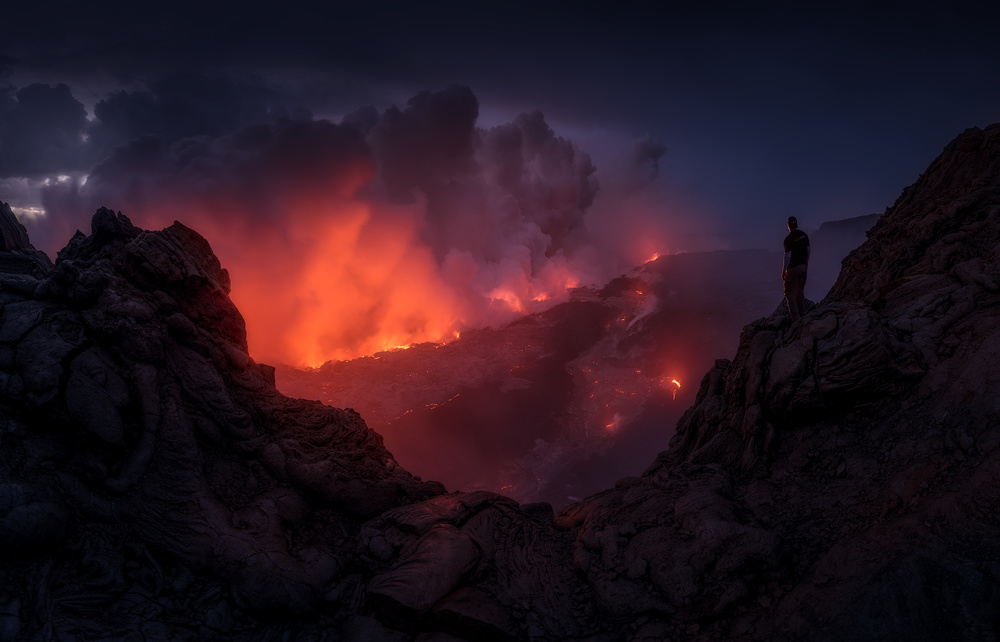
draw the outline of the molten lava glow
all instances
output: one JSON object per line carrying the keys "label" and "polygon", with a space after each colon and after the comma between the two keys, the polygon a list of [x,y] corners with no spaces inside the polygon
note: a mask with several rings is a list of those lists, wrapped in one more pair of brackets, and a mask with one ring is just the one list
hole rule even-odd
{"label": "molten lava glow", "polygon": [[[414,343],[429,341],[438,342],[452,337],[461,313],[456,296],[440,278],[431,251],[415,243],[415,223],[412,217],[371,217],[368,205],[351,203],[343,205],[337,216],[311,217],[312,225],[295,230],[300,247],[308,247],[298,279],[279,295],[287,300],[284,309],[266,309],[269,297],[254,296],[253,291],[234,291],[233,298],[248,317],[248,337],[252,352],[263,352],[276,336],[282,340],[274,357],[294,364],[315,366],[332,359],[344,359],[386,350],[404,348]],[[264,327],[254,328],[254,322],[265,316],[271,317]]]}
{"label": "molten lava glow", "polygon": [[609,170],[610,187],[601,189],[591,157],[551,130],[539,112],[520,114],[514,121],[486,129],[477,127],[478,101],[468,88],[455,87],[439,92],[421,92],[401,108],[392,108],[337,124],[324,119],[296,118],[249,124],[224,133],[166,140],[142,138],[116,148],[84,179],[61,176],[43,186],[50,238],[58,225],[76,225],[78,214],[106,204],[124,212],[141,229],[162,229],[177,220],[204,236],[231,277],[231,298],[245,318],[250,355],[259,361],[309,367],[424,343],[444,343],[464,329],[497,326],[558,303],[582,283],[604,284],[650,257],[669,250],[676,231],[645,163]]}
{"label": "molten lava glow", "polygon": [[169,225],[176,210],[186,211],[185,223],[203,233],[232,277],[231,297],[245,318],[250,354],[258,361],[313,368],[331,360],[350,359],[427,342],[444,343],[457,338],[463,329],[500,324],[552,304],[581,281],[573,264],[557,255],[533,275],[530,259],[489,264],[455,252],[439,262],[420,236],[423,218],[418,205],[394,206],[381,203],[374,205],[350,198],[326,196],[283,204],[274,221],[235,225],[239,215],[218,216],[228,204],[187,202],[149,214],[139,222],[150,227]]}
{"label": "molten lava glow", "polygon": [[[547,218],[517,218],[501,207],[480,209],[482,201],[470,197],[460,205],[467,208],[445,220],[419,195],[405,205],[366,195],[379,170],[369,157],[335,159],[326,164],[294,164],[282,170],[288,159],[278,153],[277,160],[266,157],[265,174],[227,172],[194,164],[180,177],[151,175],[134,199],[123,197],[123,208],[140,228],[155,229],[169,226],[176,219],[204,236],[231,277],[231,298],[244,317],[250,354],[256,361],[314,368],[332,360],[345,360],[424,343],[446,343],[465,329],[496,326],[561,302],[573,287],[607,280],[622,268],[585,242],[558,248],[540,226]],[[648,256],[647,244],[662,247],[662,239],[643,236],[642,245],[632,250]],[[240,154],[227,160],[239,168]],[[213,178],[197,180],[206,170]]]}
{"label": "molten lava glow", "polygon": [[522,313],[526,310],[520,298],[515,292],[501,288],[496,288],[486,295],[493,302],[497,302],[516,312]]}

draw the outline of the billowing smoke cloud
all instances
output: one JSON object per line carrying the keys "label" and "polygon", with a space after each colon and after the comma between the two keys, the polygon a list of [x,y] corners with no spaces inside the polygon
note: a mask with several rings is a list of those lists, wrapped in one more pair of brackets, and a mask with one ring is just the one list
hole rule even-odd
{"label": "billowing smoke cloud", "polygon": [[84,141],[88,123],[83,105],[73,97],[69,87],[63,83],[54,87],[42,84],[32,84],[17,90],[9,87],[0,88],[0,171],[0,177],[23,177],[32,178],[48,174],[62,174],[80,168],[83,161]]}
{"label": "billowing smoke cloud", "polygon": [[125,144],[140,136],[154,135],[164,140],[172,141],[195,136],[217,137],[249,124],[267,122],[290,118],[305,119],[313,115],[304,106],[253,77],[235,79],[229,76],[203,74],[172,74],[152,82],[148,89],[116,92],[94,105],[94,121],[88,129],[88,153],[95,159],[120,145]]}
{"label": "billowing smoke cloud", "polygon": [[[642,260],[623,233],[595,235],[588,222],[589,211],[598,211],[597,228],[620,227],[638,235],[635,216],[600,204],[596,169],[588,155],[554,132],[539,112],[521,114],[510,123],[487,129],[477,127],[478,101],[467,87],[414,95],[403,108],[359,109],[336,124],[283,110],[263,110],[264,100],[237,100],[235,90],[219,99],[243,126],[226,129],[226,118],[192,100],[168,100],[168,89],[112,96],[98,105],[90,128],[92,149],[110,149],[87,176],[51,183],[42,189],[46,227],[29,230],[36,245],[51,251],[69,239],[67,225],[86,227],[86,217],[102,204],[122,211],[143,227],[164,227],[176,219],[202,232],[233,275],[233,298],[247,318],[250,347],[256,359],[314,366],[330,359],[349,358],[418,342],[448,340],[464,329],[499,323],[547,304],[578,284],[602,281]],[[654,174],[663,147],[647,140],[638,145],[622,174],[632,178],[611,181],[613,189],[640,193]]]}

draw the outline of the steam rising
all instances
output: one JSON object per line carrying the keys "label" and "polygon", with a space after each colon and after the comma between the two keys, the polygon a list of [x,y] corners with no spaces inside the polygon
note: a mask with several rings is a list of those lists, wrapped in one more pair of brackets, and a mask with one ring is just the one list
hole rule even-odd
{"label": "steam rising", "polygon": [[[663,236],[650,213],[634,202],[626,211],[602,204],[596,169],[589,156],[552,130],[540,112],[522,114],[509,123],[487,129],[477,127],[478,101],[467,87],[452,87],[443,91],[418,93],[402,108],[360,109],[336,123],[282,112],[224,133],[206,125],[195,135],[143,134],[128,138],[131,129],[112,130],[113,117],[137,113],[129,108],[155,100],[149,95],[119,94],[98,106],[98,140],[129,139],[108,151],[87,176],[44,186],[45,229],[31,234],[46,249],[64,242],[84,214],[104,205],[123,211],[139,226],[157,228],[178,220],[202,232],[233,275],[233,299],[247,318],[251,353],[260,360],[310,366],[426,341],[447,341],[464,329],[500,323],[558,299],[569,287],[605,280],[663,248]],[[655,173],[662,146],[642,140],[620,177],[609,178],[616,205],[629,201],[622,194],[640,195]]]}

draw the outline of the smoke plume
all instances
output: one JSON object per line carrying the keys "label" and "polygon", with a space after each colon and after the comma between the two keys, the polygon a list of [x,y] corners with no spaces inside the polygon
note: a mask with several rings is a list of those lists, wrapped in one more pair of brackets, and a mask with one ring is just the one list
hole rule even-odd
{"label": "smoke plume", "polygon": [[[577,284],[600,282],[649,257],[646,245],[661,245],[651,214],[637,204],[630,213],[601,202],[597,171],[588,154],[554,132],[540,112],[524,113],[505,125],[478,128],[478,101],[470,89],[458,86],[414,95],[403,108],[359,109],[335,124],[286,107],[269,111],[263,101],[237,101],[224,85],[222,101],[239,112],[237,129],[223,128],[224,118],[176,97],[172,102],[155,93],[118,94],[97,105],[90,154],[105,150],[91,172],[44,186],[45,229],[31,231],[33,240],[48,251],[63,244],[84,215],[103,205],[122,211],[141,227],[158,228],[177,220],[203,233],[233,276],[233,298],[247,319],[251,353],[261,360],[308,367],[420,342],[449,340],[465,329],[498,324],[551,303]],[[611,191],[640,195],[654,175],[663,147],[641,140],[618,180],[609,174]]]}

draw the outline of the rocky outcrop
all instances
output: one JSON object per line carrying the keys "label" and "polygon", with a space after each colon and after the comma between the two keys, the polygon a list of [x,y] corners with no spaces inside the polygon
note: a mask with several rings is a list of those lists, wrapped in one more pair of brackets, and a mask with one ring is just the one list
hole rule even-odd
{"label": "rocky outcrop", "polygon": [[45,275],[52,268],[52,263],[46,254],[35,249],[30,243],[27,232],[23,225],[19,222],[9,204],[0,201],[0,249],[0,273],[11,275],[25,273],[37,278]]}
{"label": "rocky outcrop", "polygon": [[354,537],[363,521],[388,509],[440,494],[440,485],[420,482],[395,465],[379,437],[356,414],[279,395],[273,386],[273,369],[253,362],[248,356],[243,319],[228,298],[229,282],[208,244],[192,230],[178,224],[160,232],[139,231],[125,217],[103,208],[94,216],[92,234],[75,236],[46,277],[37,279],[31,272],[2,276],[2,317],[0,317],[0,389],[4,465],[0,466],[0,527],[5,561],[0,599],[19,617],[0,632],[18,630],[28,638],[109,636],[118,627],[126,631],[143,619],[146,637],[159,637],[165,619],[209,616],[209,623],[192,620],[193,635],[206,625],[226,628],[231,607],[248,613],[301,613],[314,611],[330,585],[341,578],[350,558],[342,544]]}
{"label": "rocky outcrop", "polygon": [[680,423],[671,459],[741,460],[744,468],[760,461],[758,445],[770,440],[781,425],[800,425],[811,413],[819,418],[839,417],[857,409],[893,400],[926,407],[931,414],[958,413],[977,423],[994,421],[998,409],[989,391],[998,391],[996,315],[1000,289],[1000,126],[969,130],[952,142],[919,180],[905,192],[869,232],[869,240],[844,259],[842,274],[826,299],[801,322],[789,325],[780,309],[772,316],[746,327],[734,362],[721,361],[704,379],[698,400]]}
{"label": "rocky outcrop", "polygon": [[[659,521],[616,543],[625,569],[648,562],[649,580],[662,596],[682,578],[695,578],[670,604],[671,631],[695,638],[806,639],[997,639],[996,614],[1000,608],[1000,572],[992,543],[998,535],[1000,436],[1000,337],[996,322],[1000,307],[1000,125],[985,130],[971,129],[955,140],[869,231],[869,240],[845,259],[841,275],[828,297],[800,320],[790,324],[782,308],[745,328],[734,360],[720,360],[702,381],[696,402],[682,418],[672,444],[641,477],[602,498],[585,501],[574,509],[574,521],[599,532],[622,522],[630,514],[660,514]],[[681,521],[691,504],[676,488],[696,487],[701,523]],[[708,556],[711,562],[698,567],[698,552],[680,557],[688,566],[678,566],[669,552],[682,544]],[[620,507],[643,493],[658,498],[658,510]],[[646,553],[636,541],[652,530],[661,544],[658,555]],[[653,568],[675,568],[664,586],[657,586]],[[638,582],[626,573],[616,576],[615,593]],[[604,517],[610,503],[617,514]]]}
{"label": "rocky outcrop", "polygon": [[656,640],[753,640],[998,639],[1000,572],[995,543],[1000,535],[1000,329],[1000,256],[1000,125],[961,135],[878,221],[865,244],[849,256],[831,294],[792,324],[782,309],[745,327],[734,359],[715,362],[670,446],[646,471],[554,514],[548,504],[523,505],[495,493],[447,493],[402,471],[357,414],[278,395],[271,370],[248,358],[241,318],[227,297],[228,278],[201,236],[178,224],[161,232],[138,231],[121,215],[99,210],[90,236],[76,236],[47,275],[2,274],[0,332],[0,538],[0,639],[49,639]]}

